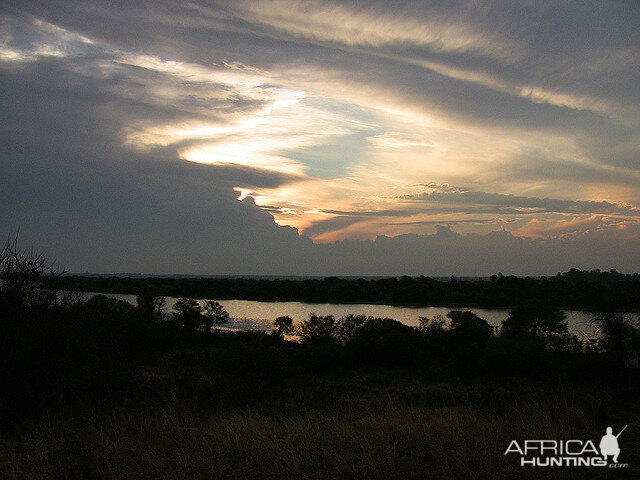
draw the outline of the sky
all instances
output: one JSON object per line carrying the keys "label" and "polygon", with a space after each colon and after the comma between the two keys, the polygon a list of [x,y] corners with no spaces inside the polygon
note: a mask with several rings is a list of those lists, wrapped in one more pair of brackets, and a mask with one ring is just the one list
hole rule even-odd
{"label": "sky", "polygon": [[640,272],[640,3],[632,0],[394,1],[283,0],[185,1],[10,1],[0,5],[0,235],[16,236],[25,247],[41,250],[68,271],[245,275],[489,275],[493,274],[546,275],[574,268]]}

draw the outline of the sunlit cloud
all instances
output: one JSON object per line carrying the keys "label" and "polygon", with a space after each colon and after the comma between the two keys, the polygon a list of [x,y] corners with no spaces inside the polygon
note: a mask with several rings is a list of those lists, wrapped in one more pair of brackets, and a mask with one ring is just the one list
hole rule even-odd
{"label": "sunlit cloud", "polygon": [[[234,3],[231,11],[250,21],[266,25],[293,35],[312,38],[321,41],[336,42],[353,46],[415,45],[428,47],[436,51],[451,52],[470,52],[506,60],[517,58],[521,55],[522,47],[496,34],[479,31],[474,25],[460,20],[456,21],[442,14],[417,10],[393,13],[362,5],[355,9],[352,5],[313,0],[279,0],[247,1],[241,0]],[[201,8],[201,11],[216,16],[216,10]]]}
{"label": "sunlit cloud", "polygon": [[[637,94],[639,50],[622,18],[620,31],[595,28],[586,32],[563,30],[569,19],[593,27],[569,5],[559,4],[537,13],[544,18],[557,10],[559,35],[514,11],[472,1],[459,13],[443,2],[401,2],[391,8],[384,2],[368,2],[355,8],[350,2],[285,0],[173,3],[143,11],[136,6],[102,6],[99,15],[75,6],[72,0],[67,3],[80,17],[3,15],[0,33],[0,69],[50,69],[70,93],[90,85],[98,102],[97,113],[112,130],[117,145],[133,155],[156,156],[216,172],[234,168],[230,197],[285,226],[290,226],[319,243],[411,234],[441,235],[440,225],[464,234],[489,234],[497,229],[532,238],[570,238],[605,231],[620,238],[640,238],[638,234],[640,105]],[[136,11],[136,22],[121,22],[117,35],[104,31],[105,18],[129,18]],[[248,173],[281,175],[277,181],[250,183]]]}
{"label": "sunlit cloud", "polygon": [[19,22],[7,15],[0,15],[0,61],[17,62],[34,61],[44,57],[63,57],[84,54],[92,50],[94,43],[91,39],[83,35],[68,31],[54,24],[35,18],[29,19],[29,37],[23,37],[22,27]]}
{"label": "sunlit cloud", "polygon": [[587,216],[549,219],[533,219],[520,228],[517,233],[524,236],[535,238],[552,238],[556,237],[567,238],[578,238],[589,235],[600,233],[611,235],[618,238],[622,238],[635,239],[640,225],[639,219],[628,219],[624,218],[598,215],[585,215]]}

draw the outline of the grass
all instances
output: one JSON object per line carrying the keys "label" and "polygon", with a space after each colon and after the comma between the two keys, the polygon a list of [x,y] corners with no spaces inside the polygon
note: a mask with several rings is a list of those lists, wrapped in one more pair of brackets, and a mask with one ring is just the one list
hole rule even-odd
{"label": "grass", "polygon": [[[268,403],[228,412],[199,412],[176,395],[162,407],[132,408],[125,406],[107,411],[90,409],[78,418],[68,418],[62,415],[25,425],[11,437],[0,442],[0,470],[7,479],[272,479],[409,479],[612,478],[609,469],[525,468],[519,466],[517,457],[502,455],[511,439],[599,439],[603,431],[598,422],[598,411],[608,407],[599,392],[505,385],[427,383],[399,375],[396,380],[371,374],[333,378],[324,387],[335,393],[332,401],[309,394],[308,399],[288,411],[276,413]],[[629,435],[621,443],[624,459],[631,466],[620,475],[631,478],[639,473],[638,436],[640,421],[637,409],[623,413]]]}

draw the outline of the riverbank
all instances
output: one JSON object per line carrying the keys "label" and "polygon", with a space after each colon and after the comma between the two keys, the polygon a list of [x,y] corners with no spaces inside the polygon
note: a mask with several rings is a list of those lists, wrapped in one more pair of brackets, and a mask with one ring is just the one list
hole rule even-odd
{"label": "riverbank", "polygon": [[330,277],[322,279],[292,280],[272,280],[245,278],[199,278],[72,276],[64,276],[56,279],[56,287],[73,291],[98,292],[108,294],[124,294],[198,298],[202,299],[272,301],[293,301],[310,303],[371,304],[414,307],[439,306],[454,308],[512,308],[526,301],[544,301],[556,307],[573,310],[596,311],[613,306],[626,311],[640,311],[640,274],[627,275],[609,272],[583,272],[572,270],[552,277],[522,278],[513,276],[493,277],[489,280],[459,280],[441,281],[426,277],[408,277],[380,279],[349,279]]}

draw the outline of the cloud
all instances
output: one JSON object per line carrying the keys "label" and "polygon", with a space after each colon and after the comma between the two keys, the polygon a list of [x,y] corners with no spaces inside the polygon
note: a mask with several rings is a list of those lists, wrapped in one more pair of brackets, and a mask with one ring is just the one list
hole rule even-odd
{"label": "cloud", "polygon": [[[399,9],[392,11],[372,5],[355,8],[348,3],[313,1],[285,0],[268,0],[260,2],[237,1],[233,3],[232,12],[244,20],[271,27],[276,35],[280,32],[296,37],[303,37],[325,42],[333,42],[346,45],[379,48],[392,45],[407,45],[425,47],[431,50],[449,52],[468,52],[508,60],[519,56],[519,46],[505,38],[479,31],[473,24],[459,21],[454,21],[439,12],[432,12],[428,15],[421,15],[413,9]],[[210,12],[216,15],[216,10],[201,8],[204,13]],[[224,2],[225,8],[230,4]]]}
{"label": "cloud", "polygon": [[638,219],[622,219],[618,217],[612,217],[597,215],[593,215],[585,217],[577,218],[546,220],[533,219],[521,228],[519,233],[526,236],[542,238],[549,237],[582,238],[585,234],[603,233],[607,235],[613,235],[619,238],[633,239],[633,235],[639,230],[640,222]]}
{"label": "cloud", "polygon": [[[636,222],[640,216],[640,208],[629,204],[531,197],[474,191],[468,188],[445,184],[430,183],[409,185],[403,188],[413,190],[428,190],[417,193],[404,194],[396,197],[406,208],[401,209],[357,210],[340,210],[324,209],[319,212],[332,217],[316,220],[303,230],[304,234],[317,239],[335,239],[335,234],[327,237],[328,233],[344,232],[347,228],[357,224],[365,224],[388,227],[404,226],[453,225],[471,224],[480,225],[500,225],[505,226],[519,222],[520,226],[517,233],[532,236],[550,235],[567,233],[559,225],[571,225],[575,234],[578,227],[586,228],[592,225],[593,218]],[[392,220],[394,217],[402,217],[402,221]],[[562,219],[550,217],[561,215]],[[533,221],[528,217],[534,217],[538,219]],[[371,219],[379,219],[375,224]]]}
{"label": "cloud", "polygon": [[[597,267],[618,267],[624,255],[637,264],[631,245],[638,241],[640,105],[638,6],[629,2],[556,2],[550,6],[526,0],[474,2],[405,1],[392,6],[383,0],[354,3],[334,0],[193,1],[119,2],[64,0],[53,2],[15,0],[0,7],[0,107],[8,120],[0,124],[0,218],[9,230],[19,227],[28,241],[45,241],[60,260],[74,269],[225,273],[414,272],[464,273],[456,269],[487,270],[505,251],[510,265],[532,270],[588,260],[578,257],[583,245]],[[498,225],[510,232],[491,232]]]}
{"label": "cloud", "polygon": [[[13,65],[0,65],[0,87],[4,93],[0,107],[12,120],[0,126],[1,166],[0,218],[7,234],[19,231],[22,241],[37,248],[43,248],[62,265],[75,271],[205,272],[210,269],[236,266],[239,270],[285,268],[288,261],[285,252],[294,246],[302,252],[310,242],[293,229],[277,225],[271,216],[250,202],[239,202],[233,187],[244,184],[254,188],[275,188],[302,178],[278,171],[235,165],[213,166],[195,164],[180,158],[178,151],[170,146],[140,149],[123,141],[123,132],[131,120],[165,117],[148,97],[133,97],[127,83],[134,85],[148,73],[117,69],[118,80],[115,84],[109,76],[91,75],[91,62],[82,66],[82,73],[73,70],[78,66],[75,59],[62,56],[28,63],[17,68]],[[266,245],[272,245],[273,258],[264,258]],[[211,260],[221,255],[227,263]],[[175,108],[177,118],[182,113],[180,108]]]}
{"label": "cloud", "polygon": [[640,208],[630,205],[605,202],[570,200],[530,197],[473,191],[467,190],[457,187],[447,186],[439,190],[417,194],[404,195],[402,199],[421,201],[428,203],[440,203],[458,205],[474,205],[494,207],[496,213],[505,213],[504,207],[509,208],[508,213],[521,214],[556,213],[583,214],[599,214],[633,216],[640,216]]}
{"label": "cloud", "polygon": [[354,224],[362,221],[362,217],[356,216],[357,217],[349,216],[339,216],[315,222],[303,231],[304,234],[311,237],[317,237],[326,233],[338,231]]}
{"label": "cloud", "polygon": [[434,275],[487,275],[500,271],[510,274],[548,275],[574,267],[586,269],[599,268],[595,265],[611,265],[624,271],[633,271],[640,260],[637,247],[637,241],[613,239],[609,232],[595,232],[582,236],[577,242],[574,238],[562,237],[537,239],[515,236],[505,231],[495,231],[484,235],[476,234],[461,235],[441,225],[435,234],[423,235],[403,235],[392,237],[379,237],[373,241],[350,240],[329,244],[317,245],[328,255],[327,269],[334,274],[346,271],[358,271],[365,275],[376,275],[380,272],[415,275],[423,274]]}
{"label": "cloud", "polygon": [[443,220],[429,220],[410,222],[405,222],[391,223],[391,225],[433,225],[437,228],[443,226],[452,226],[452,225],[469,223],[474,224],[488,224],[505,223],[509,223],[509,221],[503,221],[492,219],[475,219],[470,219],[441,221]]}

